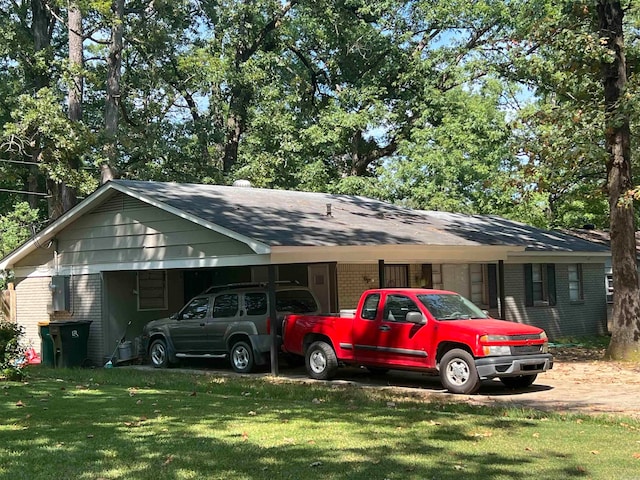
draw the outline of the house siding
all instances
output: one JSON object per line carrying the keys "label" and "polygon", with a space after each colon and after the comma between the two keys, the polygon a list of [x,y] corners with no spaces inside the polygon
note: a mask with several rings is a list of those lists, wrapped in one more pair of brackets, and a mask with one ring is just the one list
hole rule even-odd
{"label": "house siding", "polygon": [[[140,201],[117,193],[114,197],[89,213],[84,215],[57,235],[58,267],[69,267],[99,264],[178,260],[186,258],[207,258],[234,255],[245,255],[254,253],[246,244]],[[15,268],[46,265],[53,269],[53,253],[54,247],[53,243],[46,248],[40,248],[15,264]]]}
{"label": "house siding", "polygon": [[522,264],[505,265],[505,295],[506,319],[522,323],[534,325],[544,329],[551,340],[555,340],[563,338],[606,334],[606,294],[602,286],[602,273],[604,268],[604,264],[582,264],[583,294],[584,300],[579,302],[571,302],[569,297],[568,264],[558,262],[555,266],[557,303],[553,306],[525,306],[525,283],[524,268]]}

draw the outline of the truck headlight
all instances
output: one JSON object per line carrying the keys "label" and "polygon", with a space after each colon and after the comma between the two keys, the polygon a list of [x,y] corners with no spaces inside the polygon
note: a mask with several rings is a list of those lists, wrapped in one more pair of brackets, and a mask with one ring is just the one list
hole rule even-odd
{"label": "truck headlight", "polygon": [[511,355],[511,348],[508,346],[483,346],[483,352],[485,356],[506,356]]}

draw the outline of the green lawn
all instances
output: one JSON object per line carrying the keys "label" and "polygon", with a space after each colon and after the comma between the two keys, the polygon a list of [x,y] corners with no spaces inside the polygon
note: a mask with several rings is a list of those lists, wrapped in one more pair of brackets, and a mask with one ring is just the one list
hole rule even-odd
{"label": "green lawn", "polygon": [[387,391],[361,389],[351,386],[327,387],[320,383],[286,383],[259,377],[244,379],[161,371],[143,371],[128,369],[58,370],[32,366],[27,383],[0,382],[0,479],[63,479],[366,479],[563,479],[567,478],[620,479],[640,478],[640,422],[620,419],[565,416],[513,409],[494,409],[397,397]]}

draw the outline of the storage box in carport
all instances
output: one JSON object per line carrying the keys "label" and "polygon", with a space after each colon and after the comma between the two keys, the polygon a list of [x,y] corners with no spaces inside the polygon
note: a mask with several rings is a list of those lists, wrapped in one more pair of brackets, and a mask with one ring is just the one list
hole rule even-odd
{"label": "storage box in carport", "polygon": [[54,321],[49,323],[49,333],[53,341],[54,353],[54,366],[58,368],[75,367],[80,367],[85,365],[88,359],[88,340],[91,321],[85,320],[80,321]]}

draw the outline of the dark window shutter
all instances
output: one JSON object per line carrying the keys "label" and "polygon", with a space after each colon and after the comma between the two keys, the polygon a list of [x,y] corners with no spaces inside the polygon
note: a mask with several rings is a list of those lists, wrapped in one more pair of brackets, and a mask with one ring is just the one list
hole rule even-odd
{"label": "dark window shutter", "polygon": [[533,291],[532,268],[532,264],[524,264],[525,288],[525,306],[533,306]]}
{"label": "dark window shutter", "polygon": [[549,305],[556,305],[557,301],[556,294],[555,264],[547,264],[547,279],[548,299]]}
{"label": "dark window shutter", "polygon": [[498,289],[497,266],[494,264],[488,264],[487,267],[488,287],[489,303],[489,308],[498,308]]}

